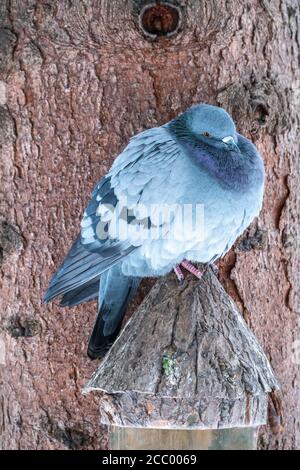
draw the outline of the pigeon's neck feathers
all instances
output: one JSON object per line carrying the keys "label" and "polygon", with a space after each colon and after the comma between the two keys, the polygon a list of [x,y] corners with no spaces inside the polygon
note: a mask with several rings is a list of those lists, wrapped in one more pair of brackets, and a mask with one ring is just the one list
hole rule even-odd
{"label": "pigeon's neck feathers", "polygon": [[204,143],[196,138],[191,132],[188,127],[189,115],[182,115],[168,123],[168,129],[177,142],[184,150],[193,163],[213,177],[222,187],[236,191],[244,191],[253,187],[262,187],[264,180],[264,170],[262,160],[255,147],[249,140],[238,134],[237,135],[240,152],[227,151]]}
{"label": "pigeon's neck feathers", "polygon": [[202,144],[198,147],[186,142],[182,144],[182,145],[194,163],[202,169],[208,172],[222,187],[235,190],[240,190],[248,188],[251,183],[252,177],[248,167],[241,164],[241,158],[240,154],[234,152],[230,152],[230,155],[224,157],[219,154],[221,153],[219,149],[213,150],[207,148]]}

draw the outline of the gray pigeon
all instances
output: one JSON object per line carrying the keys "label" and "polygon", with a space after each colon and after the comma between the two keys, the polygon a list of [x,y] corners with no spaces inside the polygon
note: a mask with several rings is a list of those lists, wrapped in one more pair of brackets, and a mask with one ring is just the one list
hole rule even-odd
{"label": "gray pigeon", "polygon": [[98,297],[99,310],[88,348],[89,358],[103,357],[118,334],[126,308],[136,292],[142,277],[161,276],[174,269],[179,280],[183,279],[182,267],[201,277],[201,273],[190,262],[212,263],[226,253],[238,237],[259,213],[262,205],[264,182],[264,168],[262,159],[256,148],[248,139],[237,133],[234,122],[224,109],[201,103],[191,107],[185,112],[163,126],[147,130],[133,137],[127,146],[115,161],[110,170],[95,187],[81,223],[81,230],[63,263],[52,279],[45,297],[45,302],[62,295],[61,306],[71,307]]}

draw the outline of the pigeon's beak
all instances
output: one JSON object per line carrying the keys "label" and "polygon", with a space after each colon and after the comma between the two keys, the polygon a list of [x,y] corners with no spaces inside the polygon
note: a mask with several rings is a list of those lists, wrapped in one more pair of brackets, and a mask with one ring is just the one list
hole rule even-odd
{"label": "pigeon's beak", "polygon": [[228,149],[234,151],[239,151],[239,149],[232,136],[227,136],[222,139],[223,144],[224,143],[225,143]]}

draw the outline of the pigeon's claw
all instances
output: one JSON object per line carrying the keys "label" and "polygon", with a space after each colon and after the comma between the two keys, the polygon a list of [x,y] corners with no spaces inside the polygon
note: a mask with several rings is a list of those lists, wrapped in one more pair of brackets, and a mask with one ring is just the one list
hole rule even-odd
{"label": "pigeon's claw", "polygon": [[202,272],[192,264],[188,261],[187,260],[183,260],[181,263],[181,267],[182,266],[188,271],[194,275],[199,279],[201,279],[203,275],[203,272]]}
{"label": "pigeon's claw", "polygon": [[185,278],[184,279],[184,275],[181,269],[179,264],[175,265],[173,269],[179,282],[179,284],[182,284],[183,283]]}
{"label": "pigeon's claw", "polygon": [[179,282],[179,285],[183,283],[185,278],[183,273],[181,269],[181,266],[191,273],[199,279],[201,279],[203,275],[203,272],[201,271],[188,261],[187,260],[183,260],[180,264],[175,265],[173,269]]}

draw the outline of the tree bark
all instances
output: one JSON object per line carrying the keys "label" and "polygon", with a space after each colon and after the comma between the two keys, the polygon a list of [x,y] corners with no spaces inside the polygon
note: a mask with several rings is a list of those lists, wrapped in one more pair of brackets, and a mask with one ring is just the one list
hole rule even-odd
{"label": "tree bark", "polygon": [[[107,448],[106,427],[99,428],[98,410],[102,397],[81,395],[81,389],[96,367],[86,356],[86,345],[97,307],[93,302],[70,311],[61,309],[56,305],[44,306],[41,300],[51,275],[65,254],[78,229],[80,219],[94,184],[106,173],[114,159],[133,134],[167,121],[192,104],[203,101],[223,106],[233,115],[239,131],[254,141],[262,154],[266,165],[266,189],[263,208],[260,217],[236,244],[221,263],[221,278],[226,290],[235,300],[266,353],[281,384],[284,427],[279,426],[274,409],[281,406],[275,398],[270,402],[271,426],[262,429],[259,443],[262,449],[290,449],[299,447],[299,346],[300,336],[297,318],[297,231],[299,227],[299,208],[297,196],[299,181],[299,120],[297,116],[299,101],[298,57],[299,51],[299,8],[297,0],[210,1],[204,0],[169,2],[178,6],[181,12],[180,24],[174,35],[153,37],[140,27],[152,29],[149,17],[140,22],[139,13],[148,2],[140,0],[59,0],[48,2],[41,0],[3,0],[0,4],[0,179],[0,313],[2,321],[0,335],[1,409],[0,430],[2,449],[82,449]],[[169,17],[154,27],[164,34],[171,29],[174,18]],[[140,300],[151,284],[145,283],[136,302]]]}

